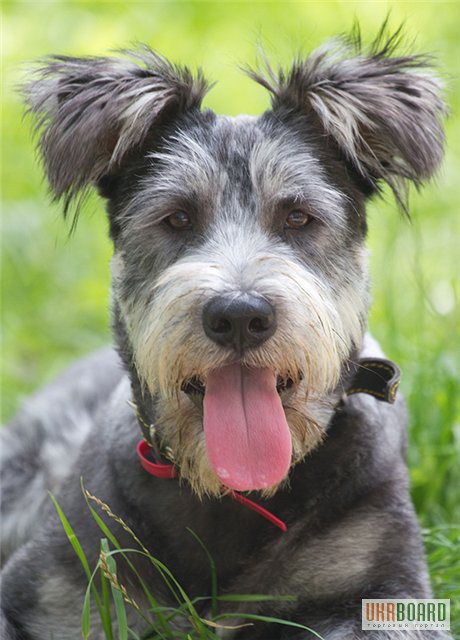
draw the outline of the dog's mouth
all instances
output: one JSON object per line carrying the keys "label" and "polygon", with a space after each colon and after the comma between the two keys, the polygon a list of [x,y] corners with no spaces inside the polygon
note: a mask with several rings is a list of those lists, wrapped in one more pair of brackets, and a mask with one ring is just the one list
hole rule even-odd
{"label": "dog's mouth", "polygon": [[[206,388],[199,378],[193,378],[182,385],[182,391],[185,392],[196,405],[202,408],[203,400]],[[283,379],[281,376],[277,376],[276,383],[276,392],[280,395],[287,391],[291,390],[295,384],[293,379],[289,377]],[[300,382],[304,377],[300,374],[299,378]]]}
{"label": "dog's mouth", "polygon": [[206,380],[206,384],[195,378],[186,382],[182,389],[203,412],[203,423],[208,459],[215,473],[223,484],[233,489],[244,491],[260,490],[276,485],[284,479],[290,467],[292,455],[291,433],[287,422],[281,398],[283,394],[294,387],[294,380],[288,377],[282,378],[269,369],[251,369],[237,363],[211,371]]}

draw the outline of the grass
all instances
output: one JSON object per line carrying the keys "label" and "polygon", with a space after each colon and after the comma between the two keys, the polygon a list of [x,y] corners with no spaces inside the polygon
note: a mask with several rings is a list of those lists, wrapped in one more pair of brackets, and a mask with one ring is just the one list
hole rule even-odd
{"label": "grass", "polygon": [[[89,583],[82,604],[81,621],[82,637],[86,640],[90,635],[96,616],[100,621],[106,640],[127,640],[132,637],[138,640],[217,640],[219,629],[237,629],[261,622],[288,626],[308,632],[305,637],[324,639],[313,629],[288,620],[249,612],[251,604],[263,602],[296,601],[296,595],[242,594],[220,595],[215,562],[203,542],[192,530],[188,530],[207,558],[209,574],[209,594],[191,598],[168,568],[150,552],[128,525],[111,510],[110,506],[86,490],[82,482],[82,490],[87,506],[101,533],[99,558],[95,567],[91,568],[77,536],[55,497],[51,496],[68,539],[80,561]],[[459,558],[452,564],[451,560],[460,536],[460,527],[440,527],[423,531],[432,581],[438,598],[453,598],[451,616],[453,632],[458,631],[460,588],[458,582],[460,563]],[[141,577],[134,564],[133,557],[138,554],[154,567],[165,584],[169,599],[175,606],[161,604]],[[116,536],[108,525],[107,521],[122,527],[130,536],[135,547],[131,548],[122,548]],[[245,614],[222,612],[221,605],[226,602],[245,604]],[[145,629],[140,637],[132,628],[128,620],[134,621]],[[133,590],[140,593],[145,604],[142,608],[131,594]],[[118,569],[121,565],[129,589],[120,581]]]}
{"label": "grass", "polygon": [[436,594],[452,597],[460,620],[458,585],[460,508],[459,329],[460,324],[458,271],[460,218],[458,214],[458,177],[460,169],[460,87],[455,72],[458,67],[460,3],[450,2],[354,2],[352,14],[349,2],[333,1],[325,3],[233,2],[91,2],[60,1],[36,3],[6,0],[2,5],[3,16],[2,263],[2,419],[11,417],[25,395],[42,385],[74,358],[110,340],[108,328],[108,266],[110,251],[102,205],[95,196],[89,201],[73,239],[69,240],[57,206],[49,203],[15,88],[23,63],[51,52],[75,54],[98,54],[139,40],[148,42],[174,60],[203,65],[209,77],[222,79],[205,102],[219,113],[258,113],[268,105],[264,91],[237,72],[237,62],[254,61],[255,43],[260,35],[272,55],[285,62],[296,49],[310,49],[328,36],[348,28],[357,16],[365,34],[373,34],[390,7],[394,26],[405,20],[409,37],[417,35],[417,49],[434,51],[446,78],[452,115],[447,124],[448,147],[445,165],[437,181],[411,197],[411,224],[398,215],[389,195],[369,207],[371,267],[374,300],[369,325],[388,355],[400,365],[403,373],[402,389],[407,399],[410,422],[409,462],[414,502],[426,536],[430,569]]}
{"label": "grass", "polygon": [[[88,584],[82,606],[81,622],[82,636],[85,640],[91,636],[92,614],[97,612],[106,640],[126,640],[130,637],[140,640],[218,640],[218,629],[238,629],[261,622],[287,626],[308,632],[309,637],[325,640],[318,633],[306,626],[287,620],[248,612],[243,614],[229,613],[219,613],[221,604],[227,602],[246,604],[271,601],[296,601],[296,596],[273,596],[265,594],[245,594],[219,595],[216,565],[201,539],[189,528],[190,533],[205,553],[209,563],[210,581],[210,594],[191,599],[169,569],[149,551],[124,521],[111,511],[109,506],[88,492],[82,484],[82,491],[91,514],[101,531],[99,560],[92,571],[86,556],[71,525],[54,496],[51,496],[68,539],[80,561],[88,580]],[[136,554],[141,555],[159,573],[174,606],[160,605],[135,568],[132,558]],[[93,504],[127,532],[136,546],[128,549],[122,547],[112,531],[94,508]],[[135,588],[142,593],[143,599],[149,606],[141,608],[118,578],[117,562],[124,562],[124,574],[128,570],[130,589]],[[134,612],[144,630],[141,638],[128,624],[127,608]],[[198,612],[204,607],[208,613],[205,618]]]}

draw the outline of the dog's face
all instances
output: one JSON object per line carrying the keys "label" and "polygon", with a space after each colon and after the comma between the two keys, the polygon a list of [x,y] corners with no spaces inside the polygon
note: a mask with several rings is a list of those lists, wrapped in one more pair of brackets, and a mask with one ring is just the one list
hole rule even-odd
{"label": "dog's face", "polygon": [[362,202],[347,182],[345,171],[331,156],[329,168],[318,159],[318,142],[302,116],[282,122],[269,113],[259,118],[230,118],[200,113],[182,119],[162,141],[161,150],[148,153],[141,180],[128,180],[124,197],[113,213],[121,221],[113,264],[114,299],[131,344],[138,374],[157,401],[160,430],[180,461],[180,469],[195,467],[199,479],[218,489],[221,482],[240,490],[269,488],[285,478],[293,457],[297,460],[318,443],[331,404],[324,397],[337,385],[343,362],[361,339],[367,307],[365,260],[363,253]]}
{"label": "dog's face", "polygon": [[353,353],[359,348],[366,323],[368,292],[365,250],[365,199],[378,189],[379,180],[388,182],[397,193],[401,179],[421,180],[432,174],[441,157],[442,135],[438,119],[443,109],[434,79],[412,69],[426,64],[419,58],[388,58],[376,51],[342,60],[319,52],[272,81],[256,76],[273,94],[273,109],[259,117],[224,117],[199,109],[206,83],[150,53],[145,54],[146,69],[114,59],[54,59],[32,86],[33,108],[45,129],[41,141],[49,179],[56,194],[69,200],[88,185],[96,184],[107,199],[115,251],[112,263],[114,322],[116,337],[144,402],[153,407],[161,439],[172,449],[180,472],[199,493],[220,493],[223,484],[233,489],[273,491],[286,477],[291,466],[320,442],[340,391],[339,382]]}

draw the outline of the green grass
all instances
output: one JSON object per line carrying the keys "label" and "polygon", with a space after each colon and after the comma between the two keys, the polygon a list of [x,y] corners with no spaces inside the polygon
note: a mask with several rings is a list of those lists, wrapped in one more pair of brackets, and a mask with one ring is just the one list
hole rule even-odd
{"label": "green grass", "polygon": [[[210,585],[209,595],[198,596],[191,599],[169,569],[149,551],[124,521],[111,511],[110,506],[88,492],[82,484],[82,490],[89,510],[101,532],[99,559],[94,569],[90,569],[87,558],[71,525],[56,499],[51,496],[68,539],[80,561],[88,580],[88,584],[82,606],[81,623],[82,637],[86,640],[90,635],[95,613],[97,613],[107,640],[126,640],[130,637],[140,640],[218,640],[218,629],[231,628],[236,629],[262,622],[288,626],[309,632],[307,636],[325,640],[309,627],[287,620],[249,612],[242,614],[221,611],[221,605],[226,602],[252,604],[263,602],[296,601],[295,595],[244,594],[220,595],[215,562],[201,539],[189,528],[189,533],[201,548],[209,565]],[[160,575],[173,606],[161,606],[134,566],[133,557],[140,554]],[[108,518],[131,535],[134,547],[127,549],[121,547],[117,538],[107,523]],[[121,561],[129,588],[141,593],[148,606],[141,608],[126,587],[119,579],[117,565]],[[135,612],[136,620],[145,630],[141,639],[128,625],[128,608]],[[209,613],[203,618],[199,610],[204,608]]]}
{"label": "green grass", "polygon": [[308,50],[330,35],[348,29],[356,16],[360,21],[364,34],[373,34],[390,8],[392,25],[405,20],[408,34],[417,37],[417,49],[434,51],[448,83],[447,94],[452,114],[447,124],[448,147],[446,161],[437,181],[411,196],[412,224],[398,216],[390,196],[369,206],[371,266],[374,301],[369,325],[389,356],[403,368],[402,389],[407,399],[410,418],[409,459],[413,497],[422,526],[431,533],[427,537],[431,572],[437,594],[451,595],[458,602],[458,578],[451,569],[459,564],[458,527],[460,523],[460,422],[459,418],[460,376],[458,282],[460,219],[458,212],[458,176],[460,172],[460,89],[457,74],[459,53],[458,34],[460,2],[303,2],[207,2],[89,2],[65,0],[49,2],[2,2],[3,17],[2,262],[2,417],[6,420],[13,414],[24,396],[47,381],[75,357],[109,341],[108,320],[108,265],[110,250],[102,204],[95,196],[88,202],[75,235],[69,240],[58,207],[49,202],[15,88],[24,63],[51,52],[74,54],[97,54],[138,41],[145,41],[174,60],[203,66],[207,75],[220,81],[205,102],[219,113],[258,113],[268,105],[266,93],[237,70],[238,62],[254,62],[257,39],[261,38],[271,55],[285,62],[298,49]]}
{"label": "green grass", "polygon": [[[324,639],[312,628],[285,619],[252,613],[250,607],[262,602],[296,601],[296,595],[244,594],[221,595],[215,562],[202,540],[189,528],[189,533],[197,543],[197,549],[203,552],[203,571],[209,571],[209,593],[191,598],[168,568],[149,551],[138,537],[120,517],[113,513],[109,506],[87,491],[82,483],[82,490],[89,511],[101,532],[99,558],[95,566],[91,567],[71,524],[55,498],[51,496],[68,539],[80,561],[88,581],[85,597],[82,603],[81,620],[82,638],[89,638],[97,616],[102,626],[106,640],[126,640],[130,637],[139,640],[217,640],[219,628],[238,628],[262,622],[293,627],[309,632],[304,637]],[[459,610],[458,599],[460,592],[458,577],[460,570],[460,558],[451,564],[460,535],[460,527],[439,527],[424,532],[430,570],[437,597],[455,599],[451,610],[452,628],[458,631]],[[142,579],[134,564],[136,554],[142,556],[158,573],[165,586],[170,602],[168,606],[159,602],[150,588]],[[132,539],[133,548],[123,548],[113,531],[114,527],[124,529]],[[222,604],[229,603],[244,604],[244,614],[222,610]],[[146,629],[140,638],[131,628],[128,619]],[[120,579],[117,571],[121,565],[124,578]],[[137,594],[141,594],[144,607],[138,604],[139,598]],[[135,590],[137,600],[132,596]],[[205,608],[205,616],[200,612]]]}

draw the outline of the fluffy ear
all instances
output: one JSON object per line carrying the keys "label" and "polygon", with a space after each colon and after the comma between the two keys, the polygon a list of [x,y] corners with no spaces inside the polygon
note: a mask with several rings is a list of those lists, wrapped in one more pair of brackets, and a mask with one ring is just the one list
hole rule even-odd
{"label": "fluffy ear", "polygon": [[385,22],[374,42],[367,49],[363,49],[358,26],[351,35],[332,41],[312,53],[308,59],[296,61],[287,73],[282,70],[274,71],[266,62],[266,73],[250,71],[251,76],[271,92],[274,111],[280,108],[300,109],[311,114],[324,132],[333,138],[344,156],[360,177],[360,181],[368,192],[378,191],[378,180],[389,184],[404,209],[406,201],[407,181],[412,181],[417,185],[434,174],[443,156],[444,135],[441,120],[447,111],[441,97],[442,84],[432,70],[432,62],[428,56],[395,54],[402,40],[401,29],[388,36]]}
{"label": "fluffy ear", "polygon": [[195,78],[188,69],[175,66],[145,46],[139,51],[122,52],[134,60],[106,57],[79,58],[56,56],[45,59],[24,88],[29,110],[35,118],[36,130],[40,133],[39,146],[50,185],[57,199],[64,198],[65,211],[74,197],[119,168],[129,153],[141,146],[154,125],[168,113],[184,111],[200,105],[208,86],[199,69]]}

